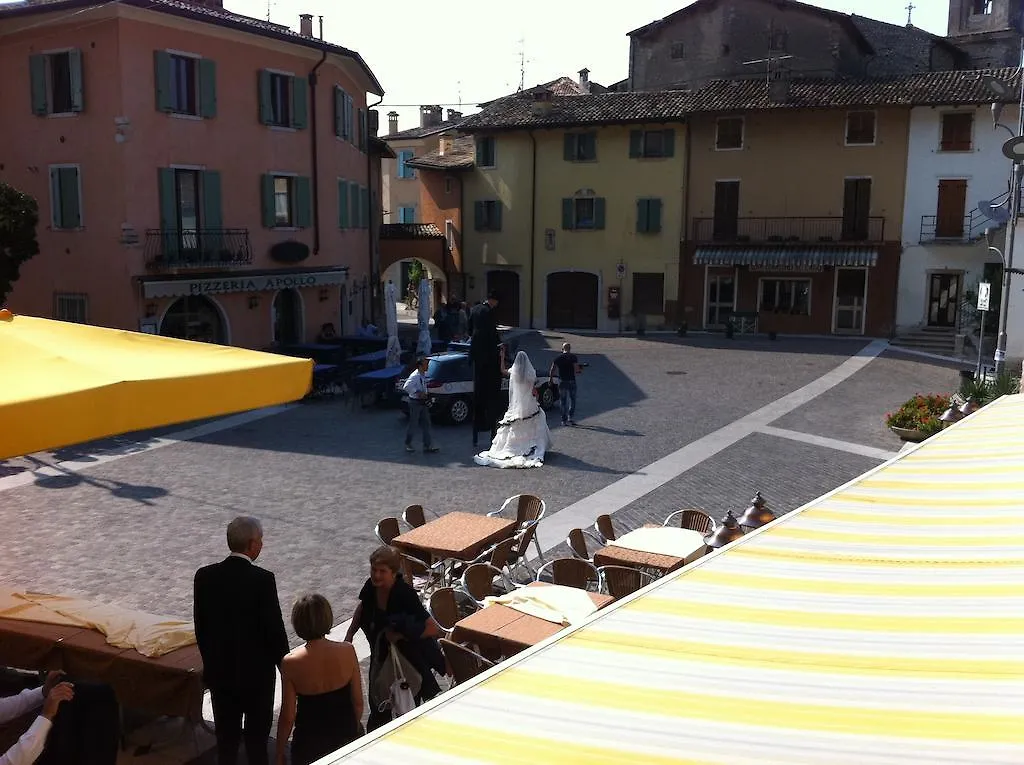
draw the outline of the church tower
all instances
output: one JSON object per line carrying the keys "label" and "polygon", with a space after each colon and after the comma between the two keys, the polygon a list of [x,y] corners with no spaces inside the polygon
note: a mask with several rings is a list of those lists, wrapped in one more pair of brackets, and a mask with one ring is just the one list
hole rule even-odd
{"label": "church tower", "polygon": [[1024,0],[950,0],[949,5],[947,34],[950,40],[964,50],[969,55],[971,68],[981,68],[1018,66],[1020,62],[1021,29],[1023,24]]}

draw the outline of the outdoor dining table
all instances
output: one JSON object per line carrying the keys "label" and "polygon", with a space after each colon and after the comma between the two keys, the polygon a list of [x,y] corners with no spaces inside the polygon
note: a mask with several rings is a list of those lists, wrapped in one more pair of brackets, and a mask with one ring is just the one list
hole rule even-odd
{"label": "outdoor dining table", "polygon": [[[454,627],[451,638],[454,642],[471,644],[477,646],[481,654],[490,659],[496,660],[516,654],[560,632],[563,626],[497,603],[493,603],[460,620]],[[612,596],[599,593],[587,593],[599,611],[614,601]],[[552,586],[544,582],[533,582],[528,587]]]}
{"label": "outdoor dining table", "polygon": [[370,364],[386,360],[387,352],[386,350],[377,350],[350,357],[347,362],[362,364]]}
{"label": "outdoor dining table", "polygon": [[[674,527],[648,527],[631,531],[594,553],[594,563],[599,566],[610,565],[649,569],[654,569],[664,574],[678,569],[704,555],[706,546],[703,535],[696,531]],[[652,552],[646,549],[636,549],[651,547],[648,543],[653,536],[657,537],[659,552]]]}
{"label": "outdoor dining table", "polygon": [[495,517],[460,511],[453,511],[399,536],[392,541],[392,545],[416,557],[422,557],[425,553],[435,559],[455,559],[464,561],[473,560],[490,545],[513,536],[517,526],[516,519]]}

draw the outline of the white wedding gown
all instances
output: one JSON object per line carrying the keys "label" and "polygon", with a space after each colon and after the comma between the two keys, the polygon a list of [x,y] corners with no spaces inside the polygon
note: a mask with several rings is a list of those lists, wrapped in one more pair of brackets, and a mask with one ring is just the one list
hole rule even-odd
{"label": "white wedding gown", "polygon": [[497,431],[489,450],[476,455],[473,460],[479,465],[503,468],[529,468],[543,466],[546,450],[552,445],[546,414],[532,393],[538,375],[525,352],[520,350],[509,373],[509,408],[499,424]]}

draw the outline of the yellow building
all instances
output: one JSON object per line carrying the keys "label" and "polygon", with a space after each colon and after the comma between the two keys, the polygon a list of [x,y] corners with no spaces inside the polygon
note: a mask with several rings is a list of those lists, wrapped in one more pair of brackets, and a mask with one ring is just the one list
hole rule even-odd
{"label": "yellow building", "polygon": [[465,121],[460,128],[476,137],[476,168],[465,177],[463,254],[472,299],[495,289],[502,295],[498,311],[503,323],[538,328],[619,331],[643,322],[647,327],[674,326],[678,286],[679,243],[682,232],[682,190],[685,184],[683,94],[610,93],[585,97],[560,97],[543,92],[503,99]]}

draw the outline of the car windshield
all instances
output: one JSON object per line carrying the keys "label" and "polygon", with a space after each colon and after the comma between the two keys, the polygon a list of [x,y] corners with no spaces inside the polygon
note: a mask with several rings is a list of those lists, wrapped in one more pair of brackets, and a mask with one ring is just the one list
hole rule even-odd
{"label": "car windshield", "polygon": [[437,378],[441,376],[443,365],[438,359],[431,359],[428,364],[426,375],[429,378]]}

